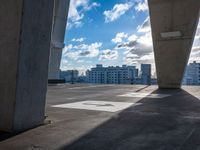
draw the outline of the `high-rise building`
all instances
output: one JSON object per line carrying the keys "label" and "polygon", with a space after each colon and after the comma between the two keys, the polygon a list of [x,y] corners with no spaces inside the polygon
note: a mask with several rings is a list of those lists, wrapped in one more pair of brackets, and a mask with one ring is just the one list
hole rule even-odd
{"label": "high-rise building", "polygon": [[183,84],[188,85],[200,85],[200,63],[197,63],[195,60],[194,62],[189,64],[186,68],[183,80]]}
{"label": "high-rise building", "polygon": [[151,85],[151,64],[141,64],[141,84],[150,85]]}
{"label": "high-rise building", "polygon": [[88,82],[92,83],[107,84],[133,84],[138,76],[138,68],[137,70],[135,66],[128,66],[124,65],[121,67],[117,66],[115,67],[111,66],[107,67],[103,67],[103,65],[99,64],[97,64],[95,68],[92,68],[86,72],[86,76],[88,77]]}

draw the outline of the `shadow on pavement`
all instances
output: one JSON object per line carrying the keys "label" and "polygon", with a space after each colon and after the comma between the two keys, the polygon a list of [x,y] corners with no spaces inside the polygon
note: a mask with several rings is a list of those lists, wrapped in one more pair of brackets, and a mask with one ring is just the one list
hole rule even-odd
{"label": "shadow on pavement", "polygon": [[108,121],[104,123],[85,135],[81,137],[69,145],[66,145],[60,148],[64,150],[195,150],[200,149],[200,145],[199,141],[200,137],[200,100],[185,91],[180,89],[174,90],[157,90],[152,93],[159,94],[170,94],[171,96],[159,99],[151,98],[144,98],[137,102],[141,105],[136,105],[129,108],[121,112]]}
{"label": "shadow on pavement", "polygon": [[5,132],[0,131],[0,142],[12,137],[16,135],[17,134],[13,134]]}

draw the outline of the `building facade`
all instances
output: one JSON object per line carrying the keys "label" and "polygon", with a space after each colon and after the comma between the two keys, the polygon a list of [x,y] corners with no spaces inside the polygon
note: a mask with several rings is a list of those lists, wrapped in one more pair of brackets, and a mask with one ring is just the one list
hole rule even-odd
{"label": "building facade", "polygon": [[186,85],[200,85],[200,63],[197,63],[195,60],[194,62],[189,64],[186,68],[183,80],[183,84]]}
{"label": "building facade", "polygon": [[121,67],[118,66],[114,67],[113,66],[107,67],[103,67],[103,65],[99,64],[94,68],[92,68],[86,72],[86,75],[88,79],[89,84],[90,83],[107,84],[134,84],[135,80],[138,76],[138,68],[137,70],[135,66],[128,66],[124,65]]}
{"label": "building facade", "polygon": [[151,64],[141,64],[141,84],[147,85],[151,85]]}
{"label": "building facade", "polygon": [[76,83],[78,81],[79,75],[78,77],[79,73],[77,70],[67,70],[65,71],[60,71],[60,79],[64,79],[66,83]]}

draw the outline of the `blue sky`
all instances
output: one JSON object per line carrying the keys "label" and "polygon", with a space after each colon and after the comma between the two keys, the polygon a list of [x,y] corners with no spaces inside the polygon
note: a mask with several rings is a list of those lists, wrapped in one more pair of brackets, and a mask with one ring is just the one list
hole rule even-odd
{"label": "blue sky", "polygon": [[[153,50],[152,45],[151,32],[149,18],[147,0],[71,0],[65,37],[65,47],[63,50],[61,65],[61,70],[73,69],[77,69],[83,72],[88,69],[100,63],[106,66],[114,65],[113,66],[125,64],[130,65],[135,65],[139,67],[141,63],[152,63],[152,72],[155,73]],[[198,45],[200,44],[200,27],[199,25],[197,34],[194,45],[194,53],[191,54],[191,61],[196,59],[200,54]]]}

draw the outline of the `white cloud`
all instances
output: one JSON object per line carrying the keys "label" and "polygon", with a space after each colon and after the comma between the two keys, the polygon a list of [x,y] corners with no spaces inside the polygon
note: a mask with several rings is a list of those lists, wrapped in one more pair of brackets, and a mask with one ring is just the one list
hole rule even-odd
{"label": "white cloud", "polygon": [[[149,18],[146,18],[143,23],[139,26],[138,25],[138,29],[136,33],[132,34],[129,35],[125,33],[121,34],[121,36],[118,35],[118,38],[117,37],[116,39],[117,35],[114,39],[118,45],[117,49],[124,50],[124,63],[130,65],[135,65],[139,67],[140,64],[143,63],[148,63],[152,64],[153,69],[153,73],[155,71],[155,67],[153,51],[153,45],[152,41],[151,30],[149,20]],[[127,36],[122,36],[122,35],[126,35]],[[124,38],[119,38],[119,37],[123,37]]]}
{"label": "white cloud", "polygon": [[83,24],[82,19],[84,18],[84,14],[85,12],[90,10],[95,7],[99,7],[100,5],[100,4],[96,2],[90,3],[90,1],[88,0],[71,0],[70,3],[70,5],[68,17],[68,23],[67,28],[77,27],[81,27]]}
{"label": "white cloud", "polygon": [[194,51],[194,48],[190,56],[189,63],[190,63],[194,61],[200,61],[200,47],[196,48]]}
{"label": "white cloud", "polygon": [[141,26],[140,24],[137,28],[137,32],[142,33],[150,32],[151,31],[150,22],[150,17],[147,17],[143,23],[142,24]]}
{"label": "white cloud", "polygon": [[75,63],[71,63],[64,59],[63,60],[62,58],[61,65],[60,69],[63,70],[75,70],[75,69],[79,71],[79,74],[84,74],[87,69],[88,69],[93,67],[95,67],[90,64],[84,64],[88,62],[86,61],[85,60],[83,64],[82,62],[82,66],[80,62],[78,65],[78,67]]}
{"label": "white cloud", "polygon": [[68,61],[69,60],[63,59],[61,61],[61,65],[60,66],[61,70],[67,70],[69,68],[67,68],[69,64]]}
{"label": "white cloud", "polygon": [[93,43],[89,45],[85,44],[82,44],[73,46],[71,45],[65,46],[63,53],[63,58],[69,58],[74,60],[78,60],[80,58],[85,58],[83,57],[90,58],[97,57],[99,54],[99,49],[102,45],[102,43],[95,42],[97,43]]}
{"label": "white cloud", "polygon": [[73,45],[71,44],[66,46],[63,48],[63,49],[62,53],[65,54],[69,51],[68,50],[72,49],[73,47]]}
{"label": "white cloud", "polygon": [[[123,47],[129,48],[132,47],[136,47],[137,44],[137,47],[141,47],[139,46],[143,45],[150,48],[151,51],[152,49],[152,44],[153,46],[152,42],[151,29],[149,21],[149,17],[147,17],[142,24],[137,27],[137,33],[139,33],[139,35],[134,34],[130,35],[127,35],[129,34],[123,32],[119,33],[116,34],[115,38],[112,39],[112,42],[119,44],[118,47],[118,48]],[[121,43],[123,44],[120,44]]]}
{"label": "white cloud", "polygon": [[108,50],[103,50],[100,55],[99,58],[99,60],[116,60],[118,57],[118,51],[114,50],[106,49]]}
{"label": "white cloud", "polygon": [[100,3],[94,2],[91,4],[86,6],[85,9],[86,10],[91,10],[91,9],[96,7],[100,7]]}
{"label": "white cloud", "polygon": [[128,41],[133,41],[137,40],[137,36],[134,34],[133,34],[128,37]]}
{"label": "white cloud", "polygon": [[74,38],[70,41],[75,42],[82,42],[87,38],[80,37],[82,38],[76,38],[78,39]]}
{"label": "white cloud", "polygon": [[151,52],[150,53],[139,58],[138,61],[150,61],[154,60],[154,54],[155,53]]}
{"label": "white cloud", "polygon": [[196,33],[193,46],[196,47],[200,45],[200,22],[199,22]]}
{"label": "white cloud", "polygon": [[70,3],[69,14],[68,16],[71,21],[74,22],[80,21],[84,16],[84,14],[79,12],[78,9],[80,7],[82,7],[88,4],[88,0],[71,0]]}
{"label": "white cloud", "polygon": [[114,21],[124,14],[127,12],[125,11],[127,11],[134,5],[131,3],[126,3],[122,4],[118,4],[114,5],[114,8],[113,6],[112,10],[103,11],[105,12],[103,13],[105,17],[105,21],[106,23]]}
{"label": "white cloud", "polygon": [[85,63],[85,60],[81,59],[82,60],[78,60],[77,63]]}
{"label": "white cloud", "polygon": [[126,34],[123,32],[119,33],[117,33],[115,37],[115,38],[112,39],[112,42],[116,43],[120,43],[124,40],[123,39],[128,37],[128,34]]}
{"label": "white cloud", "polygon": [[140,57],[136,54],[133,54],[125,52],[127,54],[125,58],[124,57],[125,64],[131,65],[136,64],[137,64],[136,58],[137,59]]}
{"label": "white cloud", "polygon": [[200,51],[200,46],[196,46],[195,48],[193,45],[192,50],[192,51],[196,52],[194,51]]}
{"label": "white cloud", "polygon": [[190,63],[194,61],[200,61],[200,22],[199,22],[196,33],[192,49],[189,60]]}
{"label": "white cloud", "polygon": [[135,10],[138,12],[142,12],[140,11],[144,12],[148,10],[148,4],[147,0],[143,0],[145,1],[140,2],[135,6]]}
{"label": "white cloud", "polygon": [[152,35],[151,37],[151,32],[148,32],[143,35],[139,37],[138,38],[137,42],[140,44],[144,45],[148,47],[151,47],[151,50],[153,46]]}

